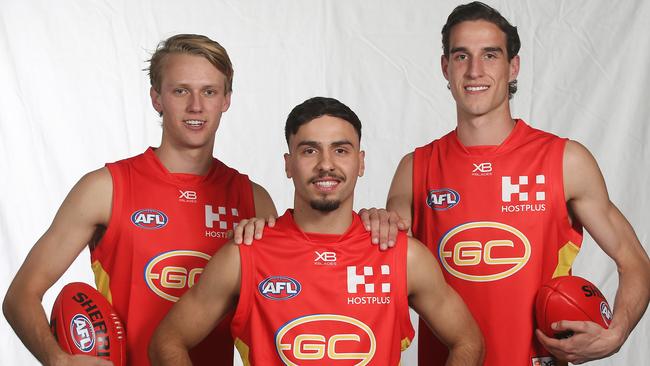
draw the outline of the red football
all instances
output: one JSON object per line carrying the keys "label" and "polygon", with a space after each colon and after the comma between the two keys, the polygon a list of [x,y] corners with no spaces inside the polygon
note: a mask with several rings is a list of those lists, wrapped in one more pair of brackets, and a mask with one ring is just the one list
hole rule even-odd
{"label": "red football", "polygon": [[577,276],[562,276],[551,280],[542,286],[537,293],[535,308],[538,328],[549,337],[564,338],[571,336],[572,332],[556,332],[551,329],[551,324],[560,320],[589,321],[594,322],[607,329],[612,319],[612,312],[606,299],[597,287],[585,279]]}
{"label": "red football", "polygon": [[119,318],[106,298],[88,284],[77,282],[66,284],[55,300],[50,320],[50,327],[61,348],[69,354],[79,354],[98,357],[112,361],[115,366],[126,365],[126,346],[125,331]]}

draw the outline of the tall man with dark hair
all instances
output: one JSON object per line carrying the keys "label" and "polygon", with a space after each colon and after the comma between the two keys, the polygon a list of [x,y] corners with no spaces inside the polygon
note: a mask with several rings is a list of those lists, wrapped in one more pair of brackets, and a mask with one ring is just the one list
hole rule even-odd
{"label": "tall man with dark hair", "polygon": [[[458,127],[447,135],[406,155],[397,168],[388,197],[387,207],[413,222],[412,233],[436,254],[448,283],[461,295],[479,324],[486,342],[486,365],[512,365],[555,364],[557,359],[579,363],[608,356],[617,352],[646,309],[650,295],[650,262],[627,220],[610,201],[600,170],[590,152],[578,143],[538,130],[511,116],[509,100],[516,91],[520,43],[516,28],[494,9],[480,2],[473,2],[456,8],[449,16],[442,32],[444,54],[441,58],[442,70],[456,104]],[[555,324],[555,330],[571,330],[575,335],[563,340],[547,338],[533,326],[533,299],[540,285],[554,277],[568,275],[582,241],[582,227],[586,228],[598,244],[616,263],[620,277],[611,327],[606,330],[591,322],[562,321]],[[419,365],[436,365],[444,363],[446,351],[424,326],[420,329]]]}
{"label": "tall man with dark hair", "polygon": [[337,100],[317,97],[308,100],[294,108],[288,117],[285,130],[289,151],[285,156],[285,171],[295,186],[294,207],[277,220],[275,227],[264,229],[264,236],[251,246],[226,244],[209,262],[200,282],[186,293],[167,315],[154,335],[149,349],[153,365],[190,365],[187,350],[202,339],[216,322],[232,309],[236,309],[232,325],[236,345],[246,365],[291,365],[314,364],[399,365],[400,351],[409,346],[414,334],[407,307],[412,306],[450,349],[447,365],[479,365],[483,354],[480,331],[460,298],[444,281],[433,256],[422,244],[401,232],[397,237],[395,249],[382,252],[370,244],[371,236],[352,209],[356,179],[364,173],[364,152],[360,150],[361,124],[355,113]]}
{"label": "tall man with dark hair", "polygon": [[[85,356],[70,356],[63,352],[50,332],[41,302],[42,296],[60,277],[87,244],[90,249],[97,288],[110,301],[126,325],[128,365],[148,366],[147,347],[155,327],[178,298],[195,283],[211,255],[227,241],[234,226],[239,220],[257,215],[263,217],[276,216],[275,208],[268,193],[260,186],[213,157],[215,135],[223,113],[229,109],[232,92],[233,69],[226,50],[218,43],[204,36],[181,33],[162,42],[150,60],[151,102],[162,118],[162,138],[160,147],[147,149],[143,154],[111,164],[85,175],[73,188],[61,206],[51,226],[35,245],[16,275],[2,304],[5,315],[19,337],[39,361],[46,365],[105,365],[111,362]],[[205,342],[191,352],[196,365],[232,364],[233,345],[227,320]]]}

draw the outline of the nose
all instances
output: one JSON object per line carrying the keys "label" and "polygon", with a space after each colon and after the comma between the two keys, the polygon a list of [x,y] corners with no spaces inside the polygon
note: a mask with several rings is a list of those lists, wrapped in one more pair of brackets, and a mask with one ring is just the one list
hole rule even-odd
{"label": "nose", "polygon": [[192,93],[189,97],[187,108],[188,112],[191,112],[198,113],[202,112],[202,102],[200,94],[196,93]]}
{"label": "nose", "polygon": [[330,171],[334,170],[334,168],[332,158],[330,152],[326,151],[325,151],[320,154],[320,158],[318,162],[318,166],[317,167],[319,171]]}
{"label": "nose", "polygon": [[484,71],[482,60],[480,57],[474,57],[470,60],[467,71],[467,76],[472,79],[474,79],[478,78],[482,76]]}

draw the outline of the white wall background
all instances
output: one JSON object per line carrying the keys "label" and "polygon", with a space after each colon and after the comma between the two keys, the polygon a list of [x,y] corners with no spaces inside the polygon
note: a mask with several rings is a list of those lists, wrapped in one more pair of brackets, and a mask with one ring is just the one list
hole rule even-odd
{"label": "white wall background", "polygon": [[[149,145],[157,146],[160,139],[159,119],[150,105],[145,61],[160,40],[176,33],[201,33],[219,41],[229,52],[235,67],[233,103],[217,134],[216,156],[266,186],[281,213],[292,204],[292,186],[283,175],[283,122],[292,107],[313,95],[337,97],[356,111],[364,124],[363,146],[367,153],[367,174],[358,184],[356,207],[383,206],[392,175],[401,156],[455,127],[455,107],[440,70],[440,30],[448,14],[461,1],[285,1],[150,1],[1,0],[0,5],[0,251],[0,296],[4,297],[8,285],[34,242],[44,233],[67,192],[84,173],[113,161],[142,152]],[[630,220],[647,251],[650,232],[649,192],[650,136],[647,88],[650,83],[650,2],[642,0],[506,1],[488,1],[518,27],[522,39],[520,89],[512,103],[514,113],[536,127],[583,142],[596,157],[606,179],[612,199]],[[588,237],[575,265],[575,273],[593,280],[612,301],[618,281],[615,266]],[[648,365],[650,317],[646,314],[619,353],[594,365]],[[0,316],[0,365],[37,364]],[[48,312],[58,291],[67,281],[93,281],[86,251],[43,299]],[[415,365],[415,352],[405,355],[405,365]]]}

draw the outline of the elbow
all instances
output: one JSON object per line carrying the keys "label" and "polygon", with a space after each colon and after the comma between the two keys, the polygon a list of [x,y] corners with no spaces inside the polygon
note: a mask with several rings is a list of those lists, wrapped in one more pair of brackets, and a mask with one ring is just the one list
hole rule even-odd
{"label": "elbow", "polygon": [[9,324],[13,324],[14,313],[15,311],[15,300],[14,302],[15,296],[13,293],[11,286],[5,296],[2,303],[2,311],[4,316],[7,320]]}

